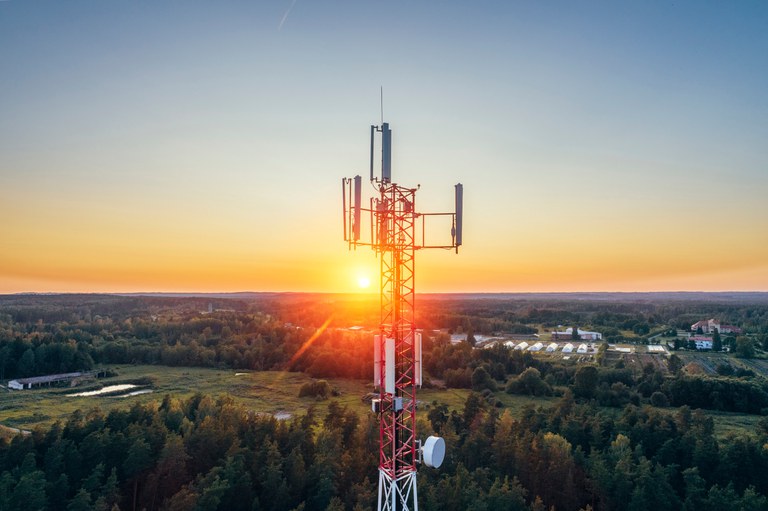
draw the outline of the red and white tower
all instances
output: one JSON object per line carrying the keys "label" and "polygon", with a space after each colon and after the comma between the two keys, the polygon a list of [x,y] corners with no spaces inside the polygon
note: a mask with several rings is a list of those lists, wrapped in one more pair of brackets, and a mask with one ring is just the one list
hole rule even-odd
{"label": "red and white tower", "polygon": [[[371,126],[370,179],[376,193],[365,206],[362,201],[362,180],[360,176],[342,179],[345,240],[351,248],[368,245],[380,256],[380,298],[381,310],[379,334],[374,337],[374,384],[380,394],[372,403],[373,411],[378,415],[380,427],[378,511],[418,511],[416,476],[417,464],[422,463],[437,468],[442,462],[445,451],[444,440],[432,435],[423,444],[416,437],[416,391],[422,382],[421,334],[417,331],[415,321],[415,252],[427,248],[458,249],[462,242],[462,211],[463,189],[461,184],[455,185],[455,211],[450,213],[417,213],[416,208],[416,189],[401,186],[391,182],[391,131],[387,122],[380,126]],[[430,245],[425,242],[427,219],[446,227],[446,243]],[[382,145],[381,177],[374,177],[374,140],[376,132],[381,133]],[[366,240],[360,236],[367,231]]]}

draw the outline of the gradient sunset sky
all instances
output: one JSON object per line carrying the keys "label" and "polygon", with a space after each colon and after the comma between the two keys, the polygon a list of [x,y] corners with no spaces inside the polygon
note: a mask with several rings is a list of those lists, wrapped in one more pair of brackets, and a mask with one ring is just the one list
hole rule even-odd
{"label": "gradient sunset sky", "polygon": [[426,251],[417,255],[417,292],[768,290],[768,1],[609,1],[386,1],[4,0],[0,2],[0,293],[31,292],[246,291],[356,291],[359,277],[376,278],[377,262],[370,250],[349,251],[342,239],[340,178],[367,173],[369,125],[380,123],[379,89],[384,89],[384,116],[393,128],[393,180],[404,185],[421,184],[417,202],[421,211],[452,211],[454,182],[465,184],[465,245],[460,252]]}

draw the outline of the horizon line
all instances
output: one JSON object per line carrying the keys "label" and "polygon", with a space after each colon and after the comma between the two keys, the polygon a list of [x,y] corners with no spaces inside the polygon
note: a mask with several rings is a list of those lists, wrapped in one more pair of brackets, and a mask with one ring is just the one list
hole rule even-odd
{"label": "horizon line", "polygon": [[[0,293],[0,296],[26,296],[39,295],[43,296],[62,295],[98,295],[121,296],[172,295],[202,296],[209,295],[286,294],[340,295],[378,295],[379,291],[368,291],[364,292],[356,291],[140,291],[134,292],[112,291],[20,291],[14,292]],[[433,291],[418,292],[415,294],[428,295],[522,295],[529,294],[543,295],[566,294],[768,294],[768,290],[687,290],[619,291],[601,290],[599,291]]]}

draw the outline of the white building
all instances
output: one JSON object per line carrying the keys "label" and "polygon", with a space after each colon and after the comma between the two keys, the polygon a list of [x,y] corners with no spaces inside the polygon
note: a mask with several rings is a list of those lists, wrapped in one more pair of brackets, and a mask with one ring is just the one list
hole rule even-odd
{"label": "white building", "polygon": [[529,351],[540,351],[543,347],[543,343],[539,342],[536,343],[528,348]]}
{"label": "white building", "polygon": [[713,342],[711,338],[704,337],[698,336],[693,336],[688,340],[694,342],[697,350],[711,350],[713,347]]}
{"label": "white building", "polygon": [[527,342],[523,341],[514,348],[516,350],[525,350],[529,346]]}
{"label": "white building", "polygon": [[562,352],[565,353],[572,353],[574,348],[573,344],[569,343],[568,343],[563,347]]}
{"label": "white building", "polygon": [[[577,328],[577,333],[579,340],[583,340],[594,341],[602,339],[602,334],[598,332],[587,331],[583,330]],[[569,327],[564,331],[555,331],[551,332],[551,336],[552,340],[568,340],[573,339],[573,329]]]}
{"label": "white building", "polygon": [[722,324],[717,320],[713,319],[697,321],[696,323],[692,324],[690,330],[695,333],[700,327],[703,334],[713,333],[716,329],[720,334],[733,333],[737,334],[741,333],[741,329],[731,325]]}
{"label": "white building", "polygon": [[584,354],[585,352],[586,354],[588,349],[587,344],[582,343],[582,344],[579,345],[577,349],[577,353]]}
{"label": "white building", "polygon": [[56,383],[71,382],[74,380],[85,378],[92,377],[92,373],[72,372],[74,373],[66,373],[49,375],[24,378],[9,381],[8,388],[14,390],[32,389],[33,387],[37,387],[45,385],[49,386]]}
{"label": "white building", "polygon": [[558,344],[553,342],[554,343],[549,344],[546,349],[547,352],[553,352],[557,350],[558,346]]}

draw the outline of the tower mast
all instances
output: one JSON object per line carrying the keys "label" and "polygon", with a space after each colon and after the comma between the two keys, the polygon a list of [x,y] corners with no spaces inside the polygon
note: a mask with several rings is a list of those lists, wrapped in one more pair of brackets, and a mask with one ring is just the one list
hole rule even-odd
{"label": "tower mast", "polygon": [[[421,334],[417,331],[415,321],[415,252],[427,248],[459,249],[462,239],[462,212],[463,188],[461,184],[455,185],[455,211],[450,213],[433,213],[421,214],[416,212],[416,188],[401,186],[391,181],[391,131],[388,123],[371,127],[370,179],[377,192],[371,199],[368,207],[362,206],[361,177],[342,179],[345,240],[349,242],[349,247],[370,246],[380,258],[380,322],[378,335],[374,335],[374,383],[379,395],[371,404],[379,419],[379,460],[378,511],[418,511],[416,475],[417,464],[422,462],[436,469],[442,462],[445,450],[444,440],[435,436],[429,437],[423,446],[416,433],[416,391],[422,382]],[[450,220],[450,243],[431,245],[425,243],[426,219],[440,217]],[[374,141],[376,132],[381,133],[382,147],[381,176],[374,179]],[[367,217],[369,240],[361,241],[361,233],[364,229],[363,215]]]}

